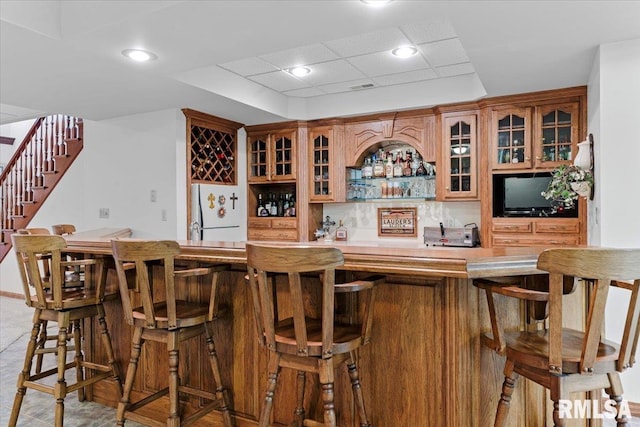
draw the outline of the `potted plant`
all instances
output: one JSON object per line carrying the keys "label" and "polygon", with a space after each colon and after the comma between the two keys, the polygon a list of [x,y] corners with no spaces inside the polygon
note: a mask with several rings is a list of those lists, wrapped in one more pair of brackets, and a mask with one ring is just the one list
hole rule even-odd
{"label": "potted plant", "polygon": [[541,193],[543,197],[554,202],[551,212],[552,214],[565,209],[571,209],[575,207],[575,203],[579,197],[589,197],[593,183],[593,175],[589,170],[573,165],[561,165],[552,172],[552,179],[549,184],[547,189]]}

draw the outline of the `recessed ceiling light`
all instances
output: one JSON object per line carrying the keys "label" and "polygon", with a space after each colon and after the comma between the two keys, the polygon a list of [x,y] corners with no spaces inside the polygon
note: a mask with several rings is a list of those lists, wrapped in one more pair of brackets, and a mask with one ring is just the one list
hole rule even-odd
{"label": "recessed ceiling light", "polygon": [[402,46],[392,50],[391,53],[395,56],[399,57],[400,58],[407,58],[412,56],[416,54],[417,52],[417,48],[413,46]]}
{"label": "recessed ceiling light", "polygon": [[311,69],[309,67],[301,66],[297,66],[299,67],[295,67],[287,69],[286,71],[291,74],[298,77],[301,77],[311,73]]}
{"label": "recessed ceiling light", "polygon": [[157,55],[147,51],[139,49],[127,49],[122,51],[122,54],[126,57],[138,62],[145,62],[157,59]]}
{"label": "recessed ceiling light", "polygon": [[362,2],[367,5],[374,7],[380,7],[385,5],[393,1],[394,0],[359,0]]}

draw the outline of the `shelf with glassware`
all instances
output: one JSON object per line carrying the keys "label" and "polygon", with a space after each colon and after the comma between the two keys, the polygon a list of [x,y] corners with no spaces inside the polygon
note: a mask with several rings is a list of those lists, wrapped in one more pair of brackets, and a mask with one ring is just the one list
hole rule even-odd
{"label": "shelf with glassware", "polygon": [[380,149],[375,153],[365,158],[364,163],[360,169],[347,168],[347,201],[387,200],[392,199],[421,199],[434,200],[436,195],[435,174],[435,165],[421,160],[419,153],[406,147],[402,147],[398,149],[387,151]]}

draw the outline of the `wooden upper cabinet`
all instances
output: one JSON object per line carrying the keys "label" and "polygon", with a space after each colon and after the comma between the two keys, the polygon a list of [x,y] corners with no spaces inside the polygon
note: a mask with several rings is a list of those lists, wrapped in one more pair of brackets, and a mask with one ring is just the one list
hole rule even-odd
{"label": "wooden upper cabinet", "polygon": [[432,113],[420,116],[402,117],[392,116],[369,120],[349,123],[345,124],[345,152],[347,156],[346,167],[359,167],[366,156],[389,143],[409,145],[420,153],[424,161],[432,163],[436,162],[435,129],[435,117]]}
{"label": "wooden upper cabinet", "polygon": [[477,118],[476,114],[446,113],[441,116],[442,122],[442,140],[440,146],[440,161],[436,175],[438,180],[440,199],[445,200],[473,200],[478,199],[478,173]]}
{"label": "wooden upper cabinet", "polygon": [[508,108],[493,110],[491,116],[491,149],[489,155],[489,160],[494,170],[507,169],[529,169],[533,167],[531,140],[532,118],[531,108]]}
{"label": "wooden upper cabinet", "polygon": [[576,152],[579,135],[578,127],[579,123],[579,102],[571,102],[564,104],[553,104],[522,108],[507,108],[493,109],[491,117],[491,147],[489,160],[493,170],[551,169],[563,164],[568,164],[572,162]]}
{"label": "wooden upper cabinet", "polygon": [[572,163],[577,153],[577,144],[579,140],[579,104],[575,102],[562,105],[555,105],[536,107],[535,112],[535,128],[533,134],[534,142],[533,147],[534,163],[536,168],[554,168],[562,164]]}
{"label": "wooden upper cabinet", "polygon": [[345,177],[344,150],[342,142],[342,125],[333,125],[330,126],[309,127],[309,157],[308,162],[310,170],[309,175],[309,202],[340,202],[345,200]]}
{"label": "wooden upper cabinet", "polygon": [[291,181],[296,179],[296,129],[284,129],[278,131],[254,133],[248,133],[247,138],[247,142],[248,182],[254,182],[285,181]]}

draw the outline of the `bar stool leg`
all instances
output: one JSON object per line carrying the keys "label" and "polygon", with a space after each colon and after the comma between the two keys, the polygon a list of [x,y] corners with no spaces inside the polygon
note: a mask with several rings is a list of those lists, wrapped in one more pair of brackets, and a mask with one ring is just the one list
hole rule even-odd
{"label": "bar stool leg", "polygon": [[19,374],[17,384],[17,389],[8,425],[10,427],[16,427],[18,417],[26,390],[24,383],[29,379],[33,360],[37,346],[38,336],[43,322],[39,320],[40,310],[36,309],[34,316],[30,339],[27,348],[22,372]]}
{"label": "bar stool leg", "polygon": [[179,353],[177,335],[174,331],[169,335],[167,340],[169,369],[169,415],[167,421],[167,427],[180,427],[179,401],[179,395],[178,391],[179,383]]}
{"label": "bar stool leg", "polygon": [[100,328],[101,336],[108,360],[108,364],[111,368],[118,392],[121,397],[123,394],[123,388],[121,380],[121,376],[119,368],[116,362],[110,335],[106,324],[104,308],[102,305],[98,305],[98,323]]}
{"label": "bar stool leg", "polygon": [[305,416],[304,401],[304,397],[306,381],[306,373],[303,371],[298,371],[297,376],[297,391],[296,389],[297,396],[297,406],[294,413],[295,417],[295,427],[302,427]]}
{"label": "bar stool leg", "polygon": [[321,384],[323,404],[323,418],[325,427],[336,427],[336,419],[334,403],[334,378],[333,359],[327,359],[319,360],[319,379]]}
{"label": "bar stool leg", "polygon": [[57,349],[58,347],[57,364],[57,381],[54,390],[54,396],[56,400],[55,417],[55,426],[60,427],[63,425],[64,413],[64,399],[67,393],[67,387],[65,378],[67,347],[67,331],[70,325],[69,312],[60,312],[58,315],[58,321],[59,327]]}
{"label": "bar stool leg", "polygon": [[[41,328],[37,344],[37,349],[44,349],[47,339],[47,327],[48,323],[46,320],[41,322],[43,327]],[[42,353],[37,355],[35,370],[36,375],[41,372],[44,355]]]}
{"label": "bar stool leg", "polygon": [[[74,356],[76,371],[76,376],[77,382],[84,381],[84,369],[83,367],[84,355],[82,351],[81,333],[80,324],[80,320],[75,320],[73,324],[73,334],[75,353],[75,358]],[[85,391],[84,387],[78,388],[78,400],[81,402],[85,400]]]}
{"label": "bar stool leg", "polygon": [[360,427],[370,427],[371,425],[368,420],[366,413],[362,391],[357,368],[355,361],[355,354],[352,352],[350,352],[349,359],[347,363],[348,372],[351,380],[352,389],[357,410],[360,422]]}
{"label": "bar stool leg", "polygon": [[261,413],[259,423],[259,427],[269,427],[270,418],[273,406],[273,402],[278,378],[280,371],[280,354],[269,352],[269,361],[267,385],[267,389],[265,393],[264,404]]}
{"label": "bar stool leg", "polygon": [[227,390],[223,386],[219,361],[215,347],[215,343],[213,339],[210,322],[206,322],[203,326],[205,331],[206,341],[210,363],[212,369],[214,380],[216,384],[216,394],[217,398],[221,403],[220,409],[222,413],[225,427],[232,427],[233,423],[229,407],[229,399]]}
{"label": "bar stool leg", "polygon": [[139,359],[141,353],[142,339],[142,328],[136,326],[132,339],[132,347],[130,360],[126,375],[124,388],[121,399],[117,407],[116,418],[117,426],[124,426],[124,418],[125,412],[130,403],[130,396],[135,378]]}
{"label": "bar stool leg", "polygon": [[503,384],[501,397],[499,401],[496,416],[494,427],[504,427],[510,406],[512,393],[513,393],[517,379],[519,378],[519,374],[515,373],[513,361],[507,359],[504,370],[504,374],[505,378]]}

